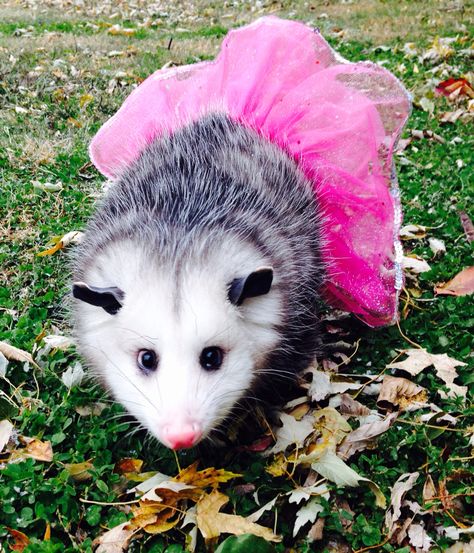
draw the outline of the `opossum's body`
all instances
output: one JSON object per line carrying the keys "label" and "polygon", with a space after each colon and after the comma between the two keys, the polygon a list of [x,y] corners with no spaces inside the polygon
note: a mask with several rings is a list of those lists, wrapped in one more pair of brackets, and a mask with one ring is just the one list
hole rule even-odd
{"label": "opossum's body", "polygon": [[[317,308],[323,273],[319,217],[313,187],[286,153],[252,131],[231,121],[225,115],[210,114],[168,137],[155,140],[110,189],[89,224],[83,243],[78,247],[74,278],[81,283],[74,294],[85,301],[74,301],[75,328],[80,350],[116,398],[163,443],[174,448],[193,445],[223,421],[238,401],[258,383],[270,388],[281,374],[295,373],[309,364],[317,346]],[[202,356],[217,348],[222,352],[221,364],[203,368]],[[247,276],[255,275],[256,288],[238,297]],[[151,365],[151,370],[140,369],[136,358]],[[155,367],[149,353],[143,357],[142,351],[156,352]],[[96,301],[97,297],[112,301],[112,306]],[[100,288],[102,296],[87,297]]]}

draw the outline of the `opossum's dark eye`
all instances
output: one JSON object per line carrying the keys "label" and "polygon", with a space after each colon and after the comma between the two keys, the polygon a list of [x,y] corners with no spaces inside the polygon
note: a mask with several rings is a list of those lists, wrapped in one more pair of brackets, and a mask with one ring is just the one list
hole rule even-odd
{"label": "opossum's dark eye", "polygon": [[224,357],[224,353],[222,349],[216,346],[212,346],[203,349],[200,356],[200,363],[202,368],[209,371],[217,370],[221,367]]}
{"label": "opossum's dark eye", "polygon": [[157,367],[158,361],[156,353],[152,350],[139,350],[137,357],[137,362],[138,366],[142,371],[147,372],[154,371]]}

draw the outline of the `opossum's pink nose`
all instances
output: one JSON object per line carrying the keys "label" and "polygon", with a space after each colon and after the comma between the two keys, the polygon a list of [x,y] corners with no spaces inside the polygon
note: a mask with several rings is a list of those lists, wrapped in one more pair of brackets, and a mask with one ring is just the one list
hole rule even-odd
{"label": "opossum's pink nose", "polygon": [[195,422],[188,422],[179,424],[176,423],[164,426],[162,432],[163,441],[171,448],[175,450],[179,449],[192,447],[196,443],[198,442],[202,434],[199,424]]}

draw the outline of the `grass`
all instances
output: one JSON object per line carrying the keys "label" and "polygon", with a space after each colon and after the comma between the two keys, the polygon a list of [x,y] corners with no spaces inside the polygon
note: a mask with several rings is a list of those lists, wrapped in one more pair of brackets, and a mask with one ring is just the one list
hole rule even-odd
{"label": "grass", "polygon": [[[428,473],[436,483],[446,480],[449,492],[460,496],[451,510],[434,501],[438,509],[429,520],[428,530],[435,543],[432,551],[445,551],[451,541],[435,532],[435,526],[469,525],[473,523],[471,447],[467,444],[473,423],[472,386],[474,312],[471,297],[434,297],[433,286],[473,264],[473,249],[464,238],[457,211],[472,211],[472,126],[468,123],[440,124],[439,114],[452,109],[443,97],[434,97],[429,80],[463,75],[469,68],[470,58],[462,52],[472,44],[472,13],[464,6],[438,2],[378,2],[374,0],[348,4],[314,2],[309,10],[303,2],[264,3],[254,10],[252,2],[175,3],[165,15],[149,14],[142,3],[134,16],[126,2],[98,11],[99,2],[76,8],[66,3],[61,10],[44,1],[28,9],[17,2],[0,8],[0,311],[0,338],[28,351],[41,345],[42,337],[57,328],[66,333],[69,325],[60,305],[68,289],[68,260],[64,252],[42,258],[37,256],[51,238],[82,227],[91,213],[102,179],[88,163],[87,143],[103,122],[114,113],[131,89],[151,72],[169,61],[179,64],[213,57],[226,30],[264,13],[277,13],[318,23],[337,50],[350,60],[368,59],[381,62],[403,80],[417,99],[428,96],[434,103],[433,115],[415,106],[406,134],[412,129],[430,130],[444,137],[442,144],[428,138],[413,142],[399,159],[398,171],[403,197],[405,222],[430,226],[429,235],[446,241],[447,253],[434,259],[426,239],[404,243],[407,250],[430,260],[433,270],[418,277],[420,298],[403,299],[406,317],[401,324],[403,333],[432,353],[446,353],[468,364],[460,369],[459,383],[470,386],[468,400],[440,400],[436,393],[441,384],[429,370],[414,379],[429,390],[430,399],[456,418],[455,431],[437,430],[419,422],[414,413],[408,413],[379,439],[376,450],[368,450],[351,459],[352,468],[376,481],[388,498],[394,482],[404,473],[418,471],[423,475],[410,497],[423,505],[422,487]],[[16,403],[16,409],[0,397],[0,419],[11,418],[19,434],[52,441],[54,461],[46,464],[32,459],[0,466],[0,550],[7,550],[8,527],[23,531],[32,541],[27,551],[91,551],[93,538],[104,529],[127,520],[123,509],[105,504],[119,500],[125,483],[113,470],[116,462],[127,457],[144,459],[146,469],[175,475],[177,468],[173,454],[142,436],[128,435],[133,426],[125,419],[114,417],[123,411],[89,381],[69,391],[61,381],[61,373],[77,360],[74,353],[58,351],[48,356],[41,371],[11,361],[0,389]],[[408,553],[408,546],[384,542],[384,511],[376,508],[369,490],[339,488],[324,505],[324,540],[309,545],[304,531],[292,540],[293,511],[282,510],[276,528],[286,538],[276,551],[357,551],[370,546],[372,551]],[[253,484],[259,491],[260,505],[292,487],[287,479],[271,477],[265,470],[266,458],[231,448],[204,455],[202,462],[245,474],[239,483]],[[345,371],[355,373],[380,372],[401,348],[409,347],[396,326],[378,331],[364,331],[358,351]],[[423,53],[438,35],[456,37],[450,58],[421,63],[404,55],[403,44],[412,40]],[[183,537],[172,533],[162,536],[144,536],[133,544],[132,551],[181,553]],[[252,494],[239,494],[227,487],[235,512],[245,516],[258,509]],[[91,479],[82,482],[71,479],[66,464],[92,460]],[[33,186],[34,181],[63,183],[60,193],[44,193]],[[135,29],[131,36],[111,35],[106,31],[116,24]],[[97,402],[105,403],[101,414],[80,415],[81,409]],[[186,466],[197,456],[195,451],[179,453],[180,466]],[[49,523],[52,540],[42,541]],[[102,504],[92,505],[81,502],[82,497]],[[273,515],[269,514],[265,524],[274,525]]]}

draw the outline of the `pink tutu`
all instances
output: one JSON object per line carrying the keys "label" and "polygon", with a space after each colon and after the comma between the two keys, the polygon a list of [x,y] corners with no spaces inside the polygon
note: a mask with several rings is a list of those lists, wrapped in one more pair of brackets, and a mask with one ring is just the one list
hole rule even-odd
{"label": "pink tutu", "polygon": [[95,165],[107,177],[115,179],[154,138],[173,131],[211,111],[224,112],[240,123],[256,131],[291,155],[312,182],[325,218],[325,258],[329,268],[325,297],[331,305],[352,312],[373,327],[396,321],[398,296],[403,283],[401,264],[402,251],[398,236],[401,219],[400,199],[392,160],[394,146],[410,112],[411,105],[409,95],[399,81],[385,69],[368,62],[348,63],[335,53],[318,32],[301,23],[265,16],[248,26],[230,32],[223,42],[220,53],[214,61],[160,70],[148,77],[127,99],[119,110],[99,131],[91,143],[90,154]]}

